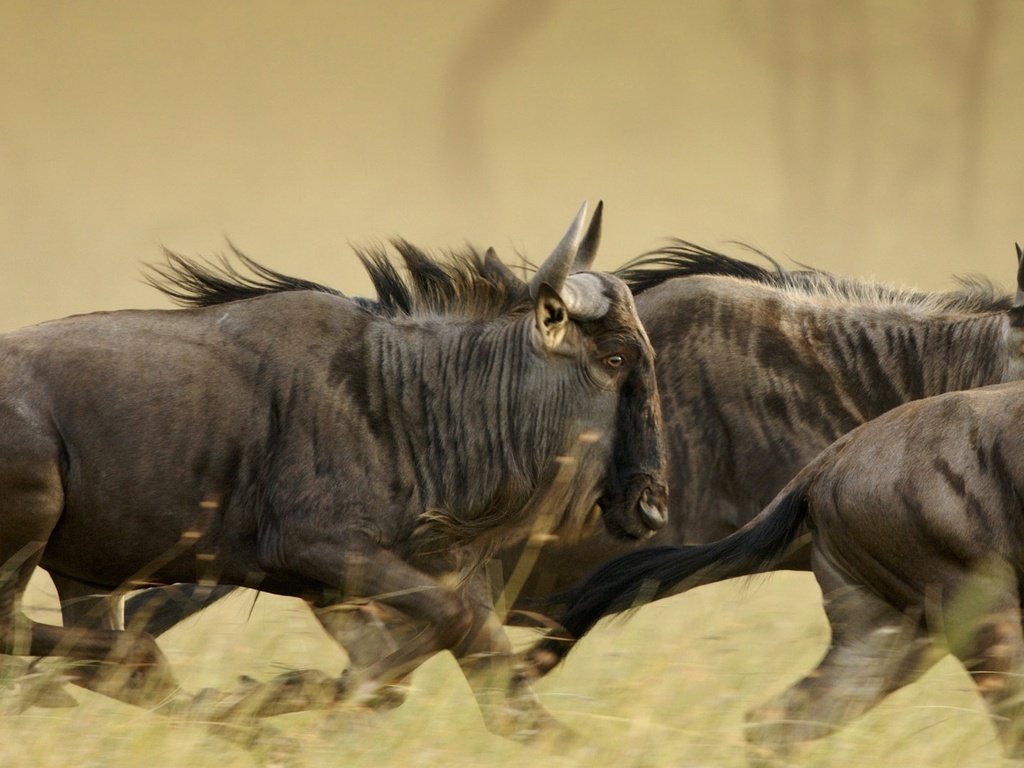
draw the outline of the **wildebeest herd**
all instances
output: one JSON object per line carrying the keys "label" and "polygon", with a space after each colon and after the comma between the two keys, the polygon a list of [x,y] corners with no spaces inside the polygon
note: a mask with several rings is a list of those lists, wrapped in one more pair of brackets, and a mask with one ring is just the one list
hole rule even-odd
{"label": "wildebeest herd", "polygon": [[[150,281],[186,309],[100,313],[47,323],[0,336],[0,640],[7,655],[72,657],[72,682],[168,714],[202,711],[205,720],[227,720],[344,703],[374,707],[398,704],[404,679],[429,655],[450,649],[467,677],[490,730],[518,738],[561,728],[532,695],[529,681],[549,672],[603,616],[722,579],[781,569],[812,570],[821,587],[833,638],[822,662],[805,679],[749,715],[748,739],[767,755],[828,734],[953,652],[975,679],[1009,756],[1024,757],[1024,644],[1019,586],[1024,560],[1024,382],[1024,268],[1019,267],[1016,301],[975,280],[950,293],[920,293],[805,269],[765,268],[680,241],[609,274],[590,271],[600,238],[601,206],[585,228],[585,209],[529,282],[519,278],[491,250],[434,257],[396,240],[404,275],[382,249],[359,253],[379,295],[371,301],[278,273],[239,255],[240,266],[199,262],[171,254]],[[181,690],[153,637],[238,585],[302,598],[351,659],[343,678],[299,672],[226,694],[198,697]],[[504,567],[507,600],[548,624],[548,635],[517,658],[508,641],[497,615],[483,563],[495,556]],[[37,564],[50,572],[62,603],[63,628],[31,621],[20,612],[20,597]]]}

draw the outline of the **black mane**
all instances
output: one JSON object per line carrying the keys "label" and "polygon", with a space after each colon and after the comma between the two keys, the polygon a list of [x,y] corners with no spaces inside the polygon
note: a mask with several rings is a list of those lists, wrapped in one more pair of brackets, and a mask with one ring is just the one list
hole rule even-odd
{"label": "black mane", "polygon": [[780,287],[785,283],[786,275],[793,275],[765,253],[756,252],[770,262],[772,269],[767,268],[737,259],[685,240],[675,239],[671,244],[633,259],[618,269],[614,273],[629,285],[634,295],[638,295],[670,279],[702,275],[727,276]]}
{"label": "black mane", "polygon": [[183,307],[204,307],[253,298],[269,294],[290,291],[315,291],[341,296],[340,291],[314,282],[286,275],[264,266],[244,254],[233,245],[229,244],[234,255],[250,274],[245,274],[225,256],[218,256],[214,261],[198,261],[164,249],[166,264],[147,264],[148,272],[143,275],[144,281]]}
{"label": "black mane", "polygon": [[[788,270],[765,253],[749,249],[766,260],[770,267],[753,264],[680,239],[632,260],[613,273],[626,282],[636,296],[671,279],[698,276],[718,276],[738,278],[805,295],[827,296],[841,301],[887,305],[917,306],[942,311],[979,312],[1007,311],[1012,305],[1012,297],[999,294],[993,285],[984,279],[958,277],[961,289],[948,292],[921,292],[865,280],[840,277],[817,269]],[[478,318],[495,316],[528,304],[527,285],[495,261],[468,247],[460,252],[446,252],[443,259],[431,255],[402,239],[390,241],[404,263],[404,273],[399,270],[383,245],[355,250],[377,292],[377,299],[352,298],[367,309],[387,317],[439,314]],[[243,269],[222,256],[212,261],[197,261],[165,249],[166,264],[150,266],[145,281],[184,307],[203,307],[287,291],[314,291],[343,296],[337,289],[277,272],[251,259],[232,245],[231,249]]]}
{"label": "black mane", "polygon": [[442,259],[433,256],[402,239],[394,239],[391,244],[401,257],[405,267],[405,274],[400,273],[383,247],[356,249],[356,254],[366,269],[377,293],[380,312],[390,315],[414,315],[439,314],[481,318],[498,316],[529,305],[528,286],[496,261],[467,246],[462,252],[447,251]]}
{"label": "black mane", "polygon": [[671,279],[698,276],[722,276],[736,278],[808,295],[827,296],[845,301],[889,305],[912,305],[933,308],[940,311],[985,312],[1005,311],[1012,307],[1012,297],[999,294],[990,281],[975,277],[955,277],[962,288],[948,292],[922,292],[871,281],[837,276],[825,271],[809,268],[789,271],[768,255],[754,248],[746,247],[769,262],[770,268],[747,262],[683,240],[673,240],[670,244],[632,260],[614,272],[627,283],[636,296]]}
{"label": "black mane", "polygon": [[[496,316],[528,304],[529,296],[526,284],[491,259],[470,248],[462,252],[447,252],[443,259],[432,256],[404,240],[396,239],[391,243],[403,261],[406,270],[400,272],[383,246],[356,250],[356,255],[364,266],[377,293],[377,299],[353,298],[357,303],[377,314],[390,317],[439,314],[476,318]],[[231,249],[241,268],[222,255],[209,261],[192,259],[165,249],[165,264],[149,265],[142,279],[183,307],[205,307],[288,291],[314,291],[345,297],[341,291],[321,284],[281,273],[260,264],[231,245]]]}

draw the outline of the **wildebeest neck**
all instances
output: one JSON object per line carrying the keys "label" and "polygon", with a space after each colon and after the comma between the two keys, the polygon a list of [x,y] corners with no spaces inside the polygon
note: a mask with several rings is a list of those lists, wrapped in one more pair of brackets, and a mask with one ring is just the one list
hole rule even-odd
{"label": "wildebeest neck", "polygon": [[590,510],[596,500],[610,449],[616,396],[580,398],[581,381],[568,361],[563,367],[539,360],[530,336],[532,318],[523,316],[512,321],[472,322],[454,325],[419,321],[397,326],[376,323],[370,330],[370,354],[376,357],[369,366],[380,378],[367,388],[368,405],[380,436],[391,445],[395,472],[417,490],[412,512],[460,543],[484,539],[500,531],[504,541],[518,529],[525,535],[537,512],[537,492],[549,490],[558,469],[558,457],[566,455],[586,432],[598,438],[585,444],[586,458],[579,461],[580,470],[558,496],[565,503],[558,511],[561,521]]}
{"label": "wildebeest neck", "polygon": [[837,379],[836,386],[847,391],[851,403],[857,410],[857,424],[906,402],[955,390],[968,389],[1002,381],[1006,370],[1008,357],[1002,338],[1006,319],[1003,313],[969,315],[944,313],[921,316],[891,310],[880,314],[850,315],[841,323],[825,322],[808,339],[832,370],[846,372],[845,388]]}

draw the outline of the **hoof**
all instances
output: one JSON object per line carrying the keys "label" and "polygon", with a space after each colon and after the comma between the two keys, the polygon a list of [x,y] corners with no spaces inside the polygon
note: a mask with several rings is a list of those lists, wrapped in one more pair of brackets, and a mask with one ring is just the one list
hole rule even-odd
{"label": "hoof", "polygon": [[71,677],[61,673],[54,668],[37,667],[39,659],[26,666],[23,675],[16,680],[19,692],[18,712],[22,712],[32,707],[49,708],[69,708],[78,706],[78,702],[66,689],[66,684],[73,681]]}
{"label": "hoof", "polygon": [[23,711],[31,707],[48,708],[72,708],[78,706],[78,702],[64,687],[63,683],[51,680],[42,682],[27,689],[23,682],[22,687],[21,699],[18,710]]}
{"label": "hoof", "polygon": [[372,696],[366,697],[360,702],[359,706],[376,711],[388,711],[396,708],[402,705],[408,696],[409,688],[405,686],[395,685],[386,685],[377,690]]}
{"label": "hoof", "polygon": [[547,716],[532,727],[521,729],[512,734],[511,738],[518,742],[531,745],[541,744],[553,747],[559,751],[569,749],[582,743],[578,733],[553,717]]}
{"label": "hoof", "polygon": [[317,670],[300,670],[283,674],[269,681],[261,683],[250,678],[241,678],[239,689],[223,696],[215,706],[220,711],[216,719],[255,719],[296,712],[325,709],[337,702],[345,690],[344,680],[331,677]]}
{"label": "hoof", "polygon": [[558,666],[562,659],[560,655],[554,651],[539,644],[539,645],[521,654],[517,660],[516,668],[518,677],[522,680],[528,682],[533,682],[542,678]]}

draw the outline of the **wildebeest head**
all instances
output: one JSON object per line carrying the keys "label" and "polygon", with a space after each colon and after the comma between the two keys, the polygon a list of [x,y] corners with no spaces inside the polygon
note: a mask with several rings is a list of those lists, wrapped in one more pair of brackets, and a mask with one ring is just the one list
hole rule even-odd
{"label": "wildebeest head", "polygon": [[[586,235],[580,239],[585,211],[585,205],[559,245],[528,284],[535,303],[535,346],[549,365],[561,363],[568,369],[561,378],[576,381],[578,402],[588,404],[578,415],[580,426],[576,451],[587,453],[591,462],[597,459],[591,452],[603,451],[605,471],[599,482],[598,504],[608,531],[618,538],[643,538],[664,525],[667,499],[660,404],[655,377],[653,349],[636,312],[631,293],[624,282],[609,274],[590,271],[599,241],[602,207],[599,203]],[[571,447],[567,461],[574,461]]]}

